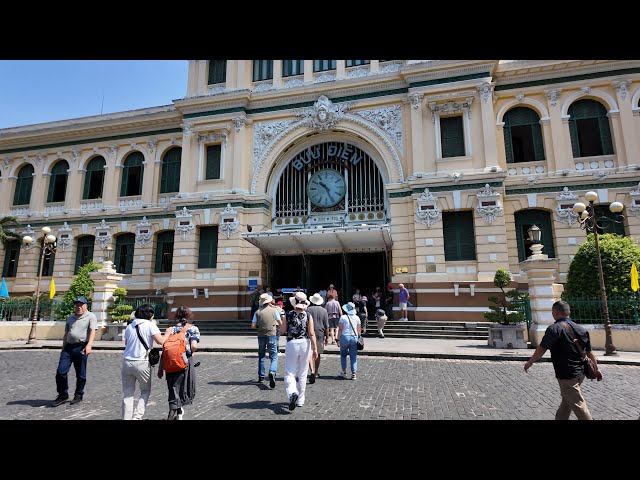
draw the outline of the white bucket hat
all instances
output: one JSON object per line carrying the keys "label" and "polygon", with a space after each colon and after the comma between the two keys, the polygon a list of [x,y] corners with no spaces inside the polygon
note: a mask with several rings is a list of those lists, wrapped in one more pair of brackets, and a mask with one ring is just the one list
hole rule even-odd
{"label": "white bucket hat", "polygon": [[308,305],[308,301],[307,296],[304,292],[296,292],[295,295],[289,298],[290,303],[295,307],[298,303],[302,303],[306,305]]}
{"label": "white bucket hat", "polygon": [[310,302],[316,305],[320,306],[325,301],[319,293],[316,293],[309,298]]}
{"label": "white bucket hat", "polygon": [[273,301],[273,297],[267,293],[263,293],[262,295],[261,293],[259,300],[260,306],[262,306],[270,303]]}

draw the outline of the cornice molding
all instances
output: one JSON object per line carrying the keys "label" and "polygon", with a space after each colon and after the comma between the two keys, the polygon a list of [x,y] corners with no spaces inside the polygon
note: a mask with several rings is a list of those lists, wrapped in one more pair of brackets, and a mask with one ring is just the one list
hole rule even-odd
{"label": "cornice molding", "polygon": [[[491,77],[498,61],[483,60],[475,64],[469,65],[472,61],[467,60],[465,61],[435,61],[424,63],[408,65],[402,68],[401,73],[407,82],[411,83],[415,83],[445,78],[462,76],[480,73],[486,73],[487,77]],[[437,69],[425,70],[425,65],[429,68],[438,67],[443,67]]]}

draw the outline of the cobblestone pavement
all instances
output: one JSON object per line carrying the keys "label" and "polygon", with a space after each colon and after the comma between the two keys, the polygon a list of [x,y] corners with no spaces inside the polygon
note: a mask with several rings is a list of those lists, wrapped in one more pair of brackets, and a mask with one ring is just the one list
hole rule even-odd
{"label": "cobblestone pavement", "polygon": [[[197,393],[194,405],[185,408],[185,419],[283,419],[366,419],[393,420],[408,419],[553,419],[559,402],[559,391],[550,362],[537,363],[525,374],[522,362],[463,359],[423,359],[380,357],[360,357],[357,381],[338,379],[339,356],[323,356],[319,379],[312,385],[307,385],[307,398],[304,407],[289,412],[283,383],[284,357],[279,357],[278,378],[275,390],[257,383],[257,354],[201,353],[196,355],[201,364],[197,369]],[[0,351],[0,369],[3,373],[3,388],[0,393],[0,419],[120,419],[122,351],[96,351],[89,357],[88,378],[84,401],[77,405],[64,404],[54,409],[48,406],[55,397],[55,375],[59,354],[56,350]],[[583,391],[594,419],[637,419],[640,412],[640,366],[618,365],[600,365],[606,379],[600,383],[585,381]],[[166,384],[154,375],[153,390],[145,415],[147,419],[164,419],[168,410]],[[72,367],[69,375],[71,396],[75,383],[75,373]]]}

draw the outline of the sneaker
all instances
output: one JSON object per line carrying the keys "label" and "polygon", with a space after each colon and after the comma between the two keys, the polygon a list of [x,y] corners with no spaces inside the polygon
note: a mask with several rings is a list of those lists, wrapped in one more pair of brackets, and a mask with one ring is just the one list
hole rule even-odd
{"label": "sneaker", "polygon": [[299,397],[297,393],[293,393],[291,396],[289,404],[289,410],[291,411],[295,409],[297,405],[296,403]]}
{"label": "sneaker", "polygon": [[56,407],[67,401],[69,398],[68,396],[64,396],[58,395],[56,399],[51,403],[51,407]]}
{"label": "sneaker", "polygon": [[314,384],[315,382],[316,377],[315,374],[311,373],[308,377],[308,383],[310,384]]}
{"label": "sneaker", "polygon": [[271,372],[269,374],[269,385],[271,389],[275,388],[276,384],[275,378],[275,374]]}
{"label": "sneaker", "polygon": [[351,380],[356,380],[356,374],[352,374],[351,376]]}
{"label": "sneaker", "polygon": [[72,405],[82,402],[83,398],[83,396],[81,395],[74,395],[74,397],[72,401],[69,403]]}
{"label": "sneaker", "polygon": [[344,371],[342,371],[337,375],[341,378],[346,378],[346,372]]}
{"label": "sneaker", "polygon": [[184,409],[180,408],[178,410],[177,408],[176,420],[183,420]]}
{"label": "sneaker", "polygon": [[257,383],[264,383],[265,378],[263,377],[259,377],[257,381]]}

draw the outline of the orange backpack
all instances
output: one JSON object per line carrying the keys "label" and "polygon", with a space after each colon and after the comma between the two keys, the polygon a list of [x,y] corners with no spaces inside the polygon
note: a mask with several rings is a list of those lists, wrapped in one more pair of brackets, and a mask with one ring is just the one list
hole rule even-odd
{"label": "orange backpack", "polygon": [[164,370],[168,373],[173,373],[185,370],[188,366],[186,342],[186,333],[189,328],[191,328],[192,324],[186,324],[180,332],[170,335],[164,343],[163,348],[162,360]]}

